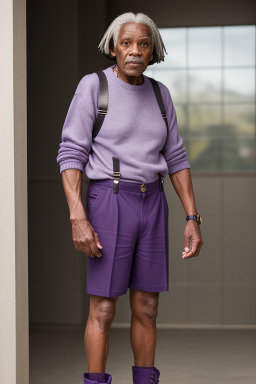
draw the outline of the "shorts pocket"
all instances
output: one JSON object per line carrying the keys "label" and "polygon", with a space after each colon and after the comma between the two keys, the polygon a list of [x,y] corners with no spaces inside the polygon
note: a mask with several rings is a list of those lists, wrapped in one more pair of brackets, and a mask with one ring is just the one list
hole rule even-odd
{"label": "shorts pocket", "polygon": [[87,212],[88,218],[91,218],[96,206],[97,206],[100,197],[104,188],[104,186],[97,184],[89,184],[89,186],[87,192]]}

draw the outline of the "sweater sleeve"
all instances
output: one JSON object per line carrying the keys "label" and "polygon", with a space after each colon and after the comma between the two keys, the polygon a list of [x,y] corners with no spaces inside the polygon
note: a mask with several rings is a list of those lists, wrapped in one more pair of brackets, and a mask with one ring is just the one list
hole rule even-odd
{"label": "sweater sleeve", "polygon": [[89,82],[91,75],[86,75],[79,83],[76,90],[68,110],[62,130],[61,141],[56,159],[60,169],[60,173],[67,169],[78,169],[83,172],[88,161],[92,143],[92,131],[95,120],[95,112],[93,106],[93,101],[90,92],[90,83],[87,88],[87,77]]}
{"label": "sweater sleeve", "polygon": [[163,151],[163,155],[167,163],[168,169],[168,174],[171,174],[187,168],[191,168],[187,158],[187,154],[186,149],[183,144],[183,139],[179,134],[178,129],[177,118],[175,109],[169,90],[163,83],[159,82],[159,84],[163,97],[164,105],[165,105],[168,124],[169,129],[168,138],[165,144]]}

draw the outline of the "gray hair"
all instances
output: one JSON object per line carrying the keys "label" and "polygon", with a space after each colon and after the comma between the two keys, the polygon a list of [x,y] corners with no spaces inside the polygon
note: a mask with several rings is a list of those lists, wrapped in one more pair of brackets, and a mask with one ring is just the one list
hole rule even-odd
{"label": "gray hair", "polygon": [[153,52],[153,58],[148,65],[151,65],[155,63],[159,63],[164,60],[164,50],[167,54],[167,52],[162,39],[159,31],[156,25],[151,18],[141,12],[136,14],[132,12],[128,12],[122,14],[114,19],[108,28],[103,37],[98,47],[101,53],[106,56],[111,60],[116,61],[116,57],[112,57],[110,50],[115,46],[116,46],[120,30],[123,24],[131,22],[141,23],[146,25],[150,28],[152,41],[154,47]]}

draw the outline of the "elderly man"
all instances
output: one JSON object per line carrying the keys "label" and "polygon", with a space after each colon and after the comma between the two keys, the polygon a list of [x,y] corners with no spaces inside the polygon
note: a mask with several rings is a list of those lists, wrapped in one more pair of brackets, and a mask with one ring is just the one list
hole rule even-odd
{"label": "elderly man", "polygon": [[[129,288],[132,317],[130,330],[131,344],[134,355],[134,364],[132,368],[133,384],[159,383],[160,372],[154,365],[159,292],[168,291],[169,278],[168,219],[168,205],[163,186],[164,177],[168,174],[185,210],[187,222],[185,227],[183,260],[198,255],[203,242],[199,226],[201,219],[196,208],[187,154],[178,131],[176,113],[168,88],[161,82],[157,81],[166,113],[162,116],[151,79],[143,74],[148,65],[163,61],[165,47],[155,23],[146,14],[129,12],[119,16],[109,26],[99,46],[101,52],[116,63],[103,70],[107,80],[109,96],[108,110],[100,130],[93,138],[93,129],[98,111],[99,79],[96,73],[85,75],[78,84],[63,127],[62,138],[57,158],[70,211],[74,247],[87,255],[87,292],[90,296],[90,309],[85,332],[85,346],[89,372],[84,373],[84,384],[111,383],[112,376],[105,372],[109,346],[109,329],[114,318],[118,297],[126,293]],[[82,175],[84,171],[90,180],[85,212],[81,198]]]}

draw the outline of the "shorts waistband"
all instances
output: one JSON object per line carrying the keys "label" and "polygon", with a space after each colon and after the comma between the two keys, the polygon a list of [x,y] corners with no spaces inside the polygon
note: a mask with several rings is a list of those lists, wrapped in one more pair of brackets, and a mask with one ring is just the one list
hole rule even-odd
{"label": "shorts waistband", "polygon": [[[129,182],[121,180],[119,180],[119,188],[120,190],[124,190],[141,193],[147,193],[147,192],[159,189],[162,183],[161,179],[160,178],[155,181],[150,183],[143,183]],[[90,179],[90,183],[95,184],[104,185],[104,186],[113,188],[114,187],[114,183],[113,179]],[[141,187],[141,186],[145,186],[146,188],[144,192],[142,192]],[[163,184],[162,187],[163,189]]]}

